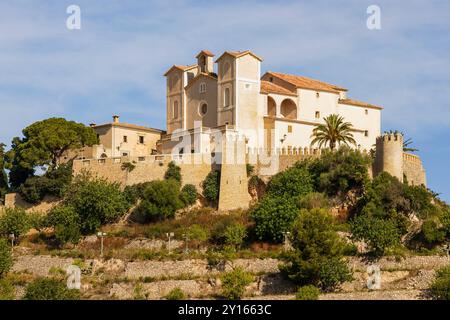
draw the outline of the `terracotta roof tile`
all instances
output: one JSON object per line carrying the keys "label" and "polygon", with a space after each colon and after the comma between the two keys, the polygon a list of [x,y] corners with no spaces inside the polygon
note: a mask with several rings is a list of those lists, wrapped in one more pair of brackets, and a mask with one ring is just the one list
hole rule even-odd
{"label": "terracotta roof tile", "polygon": [[263,81],[262,79],[261,84],[261,92],[264,93],[273,93],[286,95],[290,95],[297,96],[297,94],[285,88],[268,81]]}
{"label": "terracotta roof tile", "polygon": [[350,99],[339,99],[339,103],[341,104],[345,104],[349,105],[365,107],[377,109],[383,109],[382,107],[374,105],[356,100]]}
{"label": "terracotta roof tile", "polygon": [[347,89],[331,84],[326,83],[321,81],[306,77],[274,72],[267,72],[267,74],[270,74],[292,84],[299,88],[309,89],[321,91],[325,91],[337,93],[340,91],[347,91]]}
{"label": "terracotta roof tile", "polygon": [[203,50],[201,51],[200,51],[198,55],[197,54],[196,59],[199,55],[204,54],[208,56],[209,56],[213,57],[214,55],[211,51],[207,50]]}
{"label": "terracotta roof tile", "polygon": [[217,58],[216,62],[220,60],[224,55],[228,54],[236,58],[238,58],[248,54],[252,55],[254,57],[260,61],[262,61],[262,58],[258,56],[249,50],[244,50],[246,51],[226,51],[218,58]]}

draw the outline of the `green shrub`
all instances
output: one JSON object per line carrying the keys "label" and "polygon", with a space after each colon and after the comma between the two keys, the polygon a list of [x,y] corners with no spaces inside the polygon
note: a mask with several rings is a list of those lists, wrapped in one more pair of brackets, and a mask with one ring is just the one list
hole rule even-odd
{"label": "green shrub", "polygon": [[255,223],[255,227],[254,229],[256,237],[260,240],[270,241],[279,243],[283,241],[283,232],[289,231],[293,222],[297,216],[299,210],[295,204],[295,200],[283,197],[267,196],[261,200],[251,212],[251,217]]}
{"label": "green shrub", "polygon": [[136,210],[146,221],[152,221],[161,220],[174,217],[176,211],[184,206],[180,198],[179,183],[172,179],[168,180],[156,180],[149,183],[144,191],[144,195],[142,201]]}
{"label": "green shrub", "polygon": [[394,246],[400,243],[401,236],[395,222],[374,217],[369,217],[365,215],[361,215],[353,218],[350,224],[353,239],[358,240],[362,240],[367,243],[372,253],[376,255],[382,255],[387,248]]}
{"label": "green shrub", "polygon": [[121,191],[119,183],[111,183],[103,179],[91,178],[87,176],[78,176],[71,185],[65,203],[73,208],[78,215],[81,226],[80,230],[82,234],[89,234],[96,231],[104,224],[116,221],[119,217],[125,213],[129,206],[128,202],[124,195]]}
{"label": "green shrub", "polygon": [[368,173],[368,168],[372,161],[370,157],[362,153],[358,150],[354,150],[346,146],[342,146],[336,151],[324,151],[320,157],[312,161],[309,166],[309,171],[313,177],[315,186],[317,191],[326,193],[330,196],[340,195],[344,195],[351,190],[356,190],[362,193],[364,187],[369,180]]}
{"label": "green shrub", "polygon": [[207,241],[209,239],[209,235],[208,231],[201,226],[197,224],[194,224],[190,226],[188,230],[188,236],[190,240],[198,241],[203,242]]}
{"label": "green shrub", "polygon": [[220,181],[220,172],[218,171],[211,171],[206,177],[204,181],[202,183],[203,192],[203,196],[208,200],[212,202],[217,202],[219,197]]}
{"label": "green shrub", "polygon": [[13,260],[11,252],[11,247],[8,243],[7,240],[0,238],[0,278],[7,274],[7,273],[13,265]]}
{"label": "green shrub", "polygon": [[15,289],[11,282],[5,279],[0,279],[0,300],[11,300],[15,299]]}
{"label": "green shrub", "polygon": [[32,282],[27,286],[26,291],[24,296],[24,300],[77,300],[80,298],[80,294],[78,290],[72,289],[68,289],[66,285],[65,281],[61,281],[56,279],[46,278],[38,278]]}
{"label": "green shrub", "polygon": [[305,209],[309,210],[317,208],[328,208],[329,206],[329,201],[325,194],[321,193],[314,192],[305,195],[301,197],[299,197],[297,204],[300,209]]}
{"label": "green shrub", "polygon": [[450,266],[446,266],[436,271],[436,276],[430,287],[430,292],[433,298],[439,300],[450,300]]}
{"label": "green shrub", "polygon": [[245,288],[253,281],[253,276],[242,268],[239,267],[228,273],[223,274],[221,278],[222,282],[222,296],[227,299],[232,300],[236,300],[242,298],[245,292]]}
{"label": "green shrub", "polygon": [[168,165],[168,167],[163,178],[167,180],[172,179],[180,183],[182,178],[181,175],[181,168],[174,163],[176,162],[171,161]]}
{"label": "green shrub", "polygon": [[4,213],[0,218],[0,232],[6,235],[13,234],[17,237],[29,231],[30,225],[29,217],[25,210],[21,208],[18,207],[14,208],[5,208]]}
{"label": "green shrub", "polygon": [[130,162],[125,162],[121,165],[121,169],[128,172],[132,172],[136,167],[136,165]]}
{"label": "green shrub", "polygon": [[428,219],[423,222],[422,229],[422,231],[424,238],[426,242],[432,244],[441,243],[445,240],[447,232],[446,231],[440,223],[434,219]]}
{"label": "green shrub", "polygon": [[236,223],[229,226],[225,229],[224,236],[224,241],[225,245],[227,245],[235,247],[240,247],[243,243],[247,235],[247,231],[245,226],[239,223]]}
{"label": "green shrub", "polygon": [[347,281],[351,281],[353,279],[352,274],[347,265],[341,258],[332,257],[332,258],[325,260],[321,265],[319,271],[319,286],[325,290],[332,291],[339,287],[340,284]]}
{"label": "green shrub", "polygon": [[73,207],[65,205],[60,205],[51,210],[47,218],[47,224],[54,227],[55,231],[55,236],[58,242],[62,244],[69,242],[73,243],[77,243],[81,236],[80,227],[81,229],[81,224],[80,217]]}
{"label": "green shrub", "polygon": [[266,191],[268,196],[279,197],[295,197],[305,195],[313,191],[312,178],[305,163],[297,163],[292,167],[273,176],[269,182]]}
{"label": "green shrub", "polygon": [[164,297],[168,300],[184,300],[186,299],[186,295],[185,294],[179,287],[173,289]]}
{"label": "green shrub", "polygon": [[198,194],[197,190],[195,186],[191,184],[187,184],[181,189],[181,193],[180,195],[182,200],[185,204],[186,205],[192,205],[196,202],[198,195]]}
{"label": "green shrub", "polygon": [[296,300],[318,300],[320,294],[320,290],[316,287],[313,285],[306,285],[308,286],[303,286],[299,288],[296,294]]}
{"label": "green shrub", "polygon": [[320,287],[324,290],[333,290],[342,283],[351,279],[351,274],[347,266],[342,260],[345,244],[334,229],[334,218],[324,209],[316,209],[308,210],[302,209],[292,228],[292,242],[293,250],[285,254],[284,258],[287,263],[279,268],[280,270],[296,283],[302,285],[306,285],[311,284]]}
{"label": "green shrub", "polygon": [[62,197],[65,193],[69,184],[70,184],[72,177],[72,163],[64,164],[54,169],[49,168],[49,171],[42,176],[33,176],[27,179],[20,187],[18,191],[24,200],[30,203],[39,203],[47,195],[52,195],[58,197]]}
{"label": "green shrub", "polygon": [[128,202],[130,206],[134,205],[137,203],[138,199],[142,199],[143,197],[145,188],[148,186],[149,182],[143,182],[145,183],[140,183],[129,186],[124,187],[124,195]]}

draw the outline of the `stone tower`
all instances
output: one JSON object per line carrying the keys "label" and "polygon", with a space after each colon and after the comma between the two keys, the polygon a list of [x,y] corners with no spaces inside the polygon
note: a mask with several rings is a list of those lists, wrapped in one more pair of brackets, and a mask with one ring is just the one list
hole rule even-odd
{"label": "stone tower", "polygon": [[239,137],[234,133],[225,132],[221,144],[222,150],[220,176],[220,188],[218,209],[221,211],[231,210],[241,208],[245,209],[248,208],[251,199],[248,190],[248,183],[246,165],[245,140]]}
{"label": "stone tower", "polygon": [[387,172],[393,176],[397,177],[401,181],[403,181],[403,175],[404,171],[403,164],[403,135],[400,133],[386,133],[376,139],[376,151],[374,169],[374,175],[377,175],[383,171]]}

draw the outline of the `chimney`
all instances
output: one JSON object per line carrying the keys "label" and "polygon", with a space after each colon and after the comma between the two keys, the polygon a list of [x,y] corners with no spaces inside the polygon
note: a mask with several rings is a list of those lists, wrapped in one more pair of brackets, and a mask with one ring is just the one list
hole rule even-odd
{"label": "chimney", "polygon": [[119,123],[119,116],[117,115],[113,115],[113,123]]}

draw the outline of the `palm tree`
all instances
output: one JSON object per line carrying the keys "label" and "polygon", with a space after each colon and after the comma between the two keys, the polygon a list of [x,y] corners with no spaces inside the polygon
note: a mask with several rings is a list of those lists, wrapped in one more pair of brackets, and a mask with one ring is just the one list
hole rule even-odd
{"label": "palm tree", "polygon": [[325,118],[324,117],[325,124],[320,124],[315,127],[311,136],[313,139],[311,142],[311,146],[317,143],[319,148],[328,144],[331,150],[334,150],[337,144],[345,143],[346,145],[351,144],[356,145],[356,141],[355,141],[351,132],[352,128],[352,124],[348,122],[344,122],[344,118],[336,114],[332,114]]}

